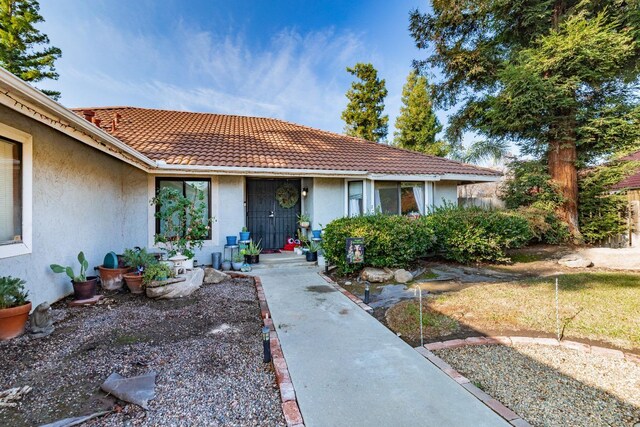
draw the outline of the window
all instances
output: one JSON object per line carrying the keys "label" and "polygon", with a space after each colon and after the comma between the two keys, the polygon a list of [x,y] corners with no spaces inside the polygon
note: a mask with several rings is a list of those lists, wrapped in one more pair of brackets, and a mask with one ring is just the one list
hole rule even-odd
{"label": "window", "polygon": [[0,245],[6,245],[22,243],[22,144],[6,139],[0,137]]}
{"label": "window", "polygon": [[[156,192],[164,187],[174,188],[182,192],[183,195],[193,201],[200,193],[204,194],[205,210],[203,214],[203,219],[211,218],[210,179],[186,178],[156,178]],[[156,219],[156,233],[160,233],[164,232],[163,225],[159,219]],[[206,239],[211,240],[211,229],[209,229],[209,233]]]}
{"label": "window", "polygon": [[359,216],[363,215],[364,210],[363,193],[363,181],[348,181],[348,216],[351,217]]}
{"label": "window", "polygon": [[375,184],[375,202],[376,210],[384,214],[400,214],[405,215],[418,213],[422,215],[425,207],[424,188],[424,183],[420,182],[399,182],[377,181]]}

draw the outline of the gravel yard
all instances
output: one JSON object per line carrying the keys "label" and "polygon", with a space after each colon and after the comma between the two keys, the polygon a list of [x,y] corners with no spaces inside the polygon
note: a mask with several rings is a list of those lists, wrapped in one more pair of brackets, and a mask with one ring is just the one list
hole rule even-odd
{"label": "gravel yard", "polygon": [[473,346],[433,351],[479,387],[514,411],[535,426],[631,426],[640,421],[640,365],[629,361],[613,359],[563,348],[537,345],[517,345],[513,347],[494,345]]}
{"label": "gravel yard", "polygon": [[[54,306],[55,332],[48,338],[33,340],[25,336],[0,344],[0,390],[27,385],[34,389],[22,400],[17,408],[0,409],[0,425],[15,426],[37,425],[68,417],[115,409],[110,415],[91,421],[85,425],[114,426],[131,425],[150,426],[199,425],[276,426],[285,424],[274,374],[270,366],[262,363],[262,352],[260,311],[252,281],[244,279],[233,279],[214,285],[205,285],[192,296],[177,300],[156,301],[126,293],[110,296],[106,303],[94,307],[70,309],[62,302]],[[157,371],[156,398],[150,402],[148,412],[135,405],[117,401],[99,390],[100,385],[113,371],[127,377],[143,374],[150,371]]]}

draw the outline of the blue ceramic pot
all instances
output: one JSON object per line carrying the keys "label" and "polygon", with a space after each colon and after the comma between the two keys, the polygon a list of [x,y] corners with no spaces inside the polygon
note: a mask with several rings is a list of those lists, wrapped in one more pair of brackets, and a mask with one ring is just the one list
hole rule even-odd
{"label": "blue ceramic pot", "polygon": [[312,230],[313,239],[314,238],[321,238],[321,234],[322,230]]}
{"label": "blue ceramic pot", "polygon": [[236,245],[237,243],[237,236],[226,236],[227,245]]}
{"label": "blue ceramic pot", "polygon": [[248,241],[250,238],[250,232],[241,232],[239,233],[240,237],[240,241]]}

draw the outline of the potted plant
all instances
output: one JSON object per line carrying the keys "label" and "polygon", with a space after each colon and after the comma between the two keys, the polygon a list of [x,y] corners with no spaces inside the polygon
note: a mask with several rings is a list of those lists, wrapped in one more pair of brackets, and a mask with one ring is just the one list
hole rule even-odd
{"label": "potted plant", "polygon": [[[124,255],[125,264],[133,270],[130,273],[124,274],[125,281],[131,293],[135,294],[139,294],[143,293],[143,273],[149,266],[157,263],[156,259],[153,255],[148,253],[145,248],[135,248],[133,249],[126,249]],[[161,264],[168,268],[165,264]]]}
{"label": "potted plant", "polygon": [[201,249],[205,240],[208,236],[211,228],[210,224],[216,220],[204,217],[207,207],[203,192],[198,190],[191,200],[175,188],[163,187],[158,192],[156,196],[152,198],[150,203],[155,206],[157,211],[155,215],[160,221],[162,232],[155,235],[155,244],[162,244],[170,258],[178,254],[186,256],[188,260],[185,267],[189,269],[193,269],[193,260],[196,249]]}
{"label": "potted plant", "polygon": [[259,256],[262,250],[260,245],[261,239],[258,243],[250,242],[248,246],[244,251],[244,259],[245,263],[250,264],[259,264]]}
{"label": "potted plant", "polygon": [[114,252],[110,252],[105,257],[103,264],[104,265],[98,266],[99,276],[100,276],[102,288],[108,290],[117,290],[122,288],[123,284],[123,275],[131,269],[125,266],[120,267],[119,262],[119,257]]}
{"label": "potted plant", "polygon": [[161,281],[166,280],[172,276],[172,272],[170,268],[166,264],[158,263],[154,263],[147,266],[143,273],[142,277],[142,281],[144,285],[149,285],[153,281]]}
{"label": "potted plant", "polygon": [[308,250],[306,253],[306,260],[309,262],[313,262],[317,261],[317,256],[318,252],[321,248],[321,245],[315,242],[316,241],[311,241],[308,246]]}
{"label": "potted plant", "polygon": [[309,228],[311,223],[311,219],[309,215],[307,214],[301,214],[297,216],[299,225],[302,228]]}
{"label": "potted plant", "polygon": [[221,267],[223,271],[227,271],[231,270],[232,264],[230,260],[228,259],[224,259],[221,264]]}
{"label": "potted plant", "polygon": [[19,336],[24,332],[26,323],[32,306],[31,302],[27,301],[28,292],[24,290],[25,281],[9,276],[0,277],[0,339],[4,340],[13,338]]}
{"label": "potted plant", "polygon": [[232,246],[237,245],[237,241],[238,237],[236,236],[226,236],[227,247],[228,246]]}
{"label": "potted plant", "polygon": [[233,256],[232,263],[233,270],[240,271],[244,262],[244,256],[242,253],[238,252]]}
{"label": "potted plant", "polygon": [[250,233],[247,228],[246,226],[244,227],[243,227],[241,232],[239,233],[240,239],[240,241],[245,241],[245,242],[250,240]]}
{"label": "potted plant", "polygon": [[91,299],[96,295],[97,285],[97,276],[87,276],[86,272],[88,268],[88,263],[83,252],[80,251],[77,258],[80,264],[80,274],[75,275],[72,267],[66,267],[55,264],[50,265],[51,270],[56,273],[66,273],[69,278],[70,278],[73,285],[74,293],[74,300],[80,300]]}

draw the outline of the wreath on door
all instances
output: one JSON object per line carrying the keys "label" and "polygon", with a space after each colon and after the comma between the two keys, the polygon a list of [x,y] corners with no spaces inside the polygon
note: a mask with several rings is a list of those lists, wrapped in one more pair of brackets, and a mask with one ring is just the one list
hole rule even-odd
{"label": "wreath on door", "polygon": [[295,206],[299,199],[299,194],[297,188],[291,184],[285,183],[276,190],[276,199],[279,204],[282,208],[288,209]]}

